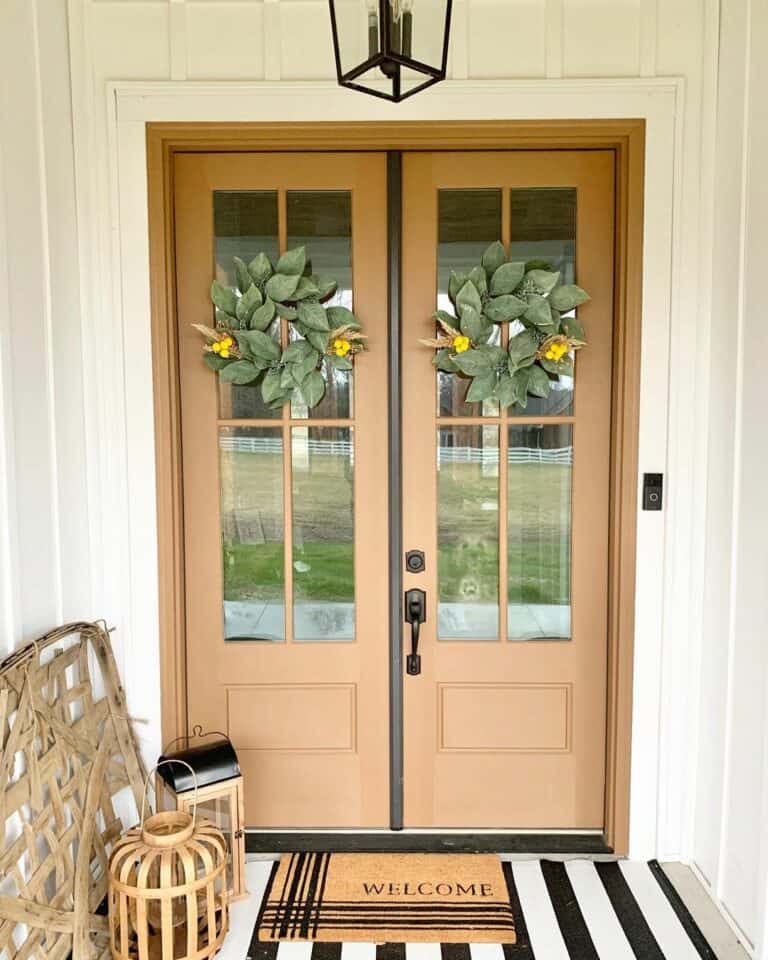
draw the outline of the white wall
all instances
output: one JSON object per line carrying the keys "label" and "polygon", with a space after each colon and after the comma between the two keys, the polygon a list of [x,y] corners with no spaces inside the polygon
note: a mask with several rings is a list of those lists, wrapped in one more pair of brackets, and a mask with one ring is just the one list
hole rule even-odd
{"label": "white wall", "polygon": [[764,601],[768,584],[768,502],[765,495],[765,478],[768,467],[764,420],[766,374],[761,359],[768,347],[768,330],[764,318],[765,261],[768,254],[768,108],[765,101],[768,79],[764,50],[768,37],[768,5],[747,0],[724,0],[721,20],[716,154],[715,231],[712,257],[713,295],[711,339],[706,545],[701,696],[699,707],[700,740],[692,857],[717,898],[753,941],[760,941],[766,955],[766,865],[768,861],[768,610]]}
{"label": "white wall", "polygon": [[63,3],[5,0],[0,7],[0,205],[0,289],[0,563],[0,643],[5,649],[60,622],[92,613],[87,471],[73,155],[66,11]]}
{"label": "white wall", "polygon": [[[456,79],[680,76],[686,81],[678,153],[679,195],[675,227],[684,241],[673,252],[674,292],[680,311],[699,323],[693,338],[682,324],[671,331],[669,401],[671,431],[665,463],[677,494],[666,506],[665,593],[659,604],[659,635],[637,638],[663,662],[663,685],[651,695],[662,747],[659,769],[648,771],[644,803],[654,806],[653,831],[643,849],[664,857],[693,858],[716,896],[755,942],[765,922],[768,792],[762,782],[766,692],[764,586],[766,521],[761,485],[761,390],[767,351],[757,295],[768,210],[758,172],[766,168],[767,119],[758,92],[768,88],[758,52],[768,39],[764,0],[519,0],[456,0],[450,71]],[[151,400],[149,346],[136,333],[131,290],[120,290],[118,218],[145,216],[109,190],[117,147],[107,80],[187,81],[332,79],[333,74],[326,0],[1,0],[0,19],[0,645],[11,647],[65,619],[105,615],[117,628],[117,655],[134,714],[142,715],[157,699],[157,664],[138,661],[142,635],[157,614],[131,581],[137,564],[153,565],[151,499],[126,454]],[[128,365],[147,389],[126,399],[122,385]],[[716,324],[709,325],[710,293]]]}

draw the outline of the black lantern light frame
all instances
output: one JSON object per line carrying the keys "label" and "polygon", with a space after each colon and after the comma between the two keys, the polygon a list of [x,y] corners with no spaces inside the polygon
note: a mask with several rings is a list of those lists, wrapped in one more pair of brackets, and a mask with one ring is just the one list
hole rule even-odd
{"label": "black lantern light frame", "polygon": [[[344,73],[336,9],[337,0],[329,0],[334,50],[338,82],[342,86],[397,103],[445,79],[446,75],[452,8],[452,0],[446,0],[444,18],[441,61],[439,67],[414,59],[411,54],[412,46],[413,12],[409,9],[404,9],[397,24],[394,20],[391,0],[376,0],[376,5],[369,12],[369,57]],[[391,82],[391,92],[369,87],[357,81],[361,76],[376,68],[380,70],[383,77]],[[401,76],[403,67],[425,76],[424,81],[404,91]]]}

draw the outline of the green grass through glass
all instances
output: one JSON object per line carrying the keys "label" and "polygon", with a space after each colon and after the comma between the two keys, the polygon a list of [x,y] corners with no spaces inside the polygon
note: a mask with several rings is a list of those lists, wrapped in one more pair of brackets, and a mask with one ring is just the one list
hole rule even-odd
{"label": "green grass through glass", "polygon": [[571,567],[572,426],[568,424],[531,424],[510,426],[509,432],[508,477],[508,634],[511,639],[553,638],[566,639],[570,637]]}
{"label": "green grass through glass", "polygon": [[302,427],[292,429],[293,556],[294,638],[299,641],[350,641],[354,639],[355,614],[353,478],[354,469],[353,432],[350,427]]}
{"label": "green grass through glass", "polygon": [[222,427],[219,432],[224,618],[225,638],[231,640],[264,640],[281,641],[285,639],[284,593],[283,484],[282,434],[279,430],[260,427]]}

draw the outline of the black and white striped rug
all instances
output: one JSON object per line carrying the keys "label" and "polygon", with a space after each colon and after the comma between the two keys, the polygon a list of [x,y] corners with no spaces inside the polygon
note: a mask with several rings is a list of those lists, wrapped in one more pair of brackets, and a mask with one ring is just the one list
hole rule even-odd
{"label": "black and white striped rug", "polygon": [[[307,960],[701,960],[718,960],[658,862],[627,861],[613,862],[531,860],[503,864],[516,912],[517,944],[436,944],[312,943],[300,940],[269,943],[257,943],[254,927],[269,865],[263,864],[263,879],[248,905],[248,940],[243,936],[230,937],[219,957],[223,960]],[[233,927],[246,919],[238,910],[244,905],[233,905]]]}

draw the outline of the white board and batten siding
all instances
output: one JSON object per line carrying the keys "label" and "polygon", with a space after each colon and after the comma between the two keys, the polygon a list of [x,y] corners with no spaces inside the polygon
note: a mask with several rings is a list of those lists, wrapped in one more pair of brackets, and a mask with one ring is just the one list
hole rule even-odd
{"label": "white board and batten siding", "polygon": [[[768,578],[763,415],[766,339],[761,292],[768,206],[761,173],[768,165],[768,120],[763,99],[768,12],[758,0],[455,0],[449,82],[399,110],[327,89],[351,116],[451,116],[474,90],[475,104],[505,104],[498,116],[522,115],[545,100],[596,116],[610,89],[619,104],[637,81],[648,80],[645,97],[672,98],[671,147],[649,156],[648,214],[661,239],[645,250],[646,284],[641,469],[667,472],[667,508],[663,514],[639,514],[639,595],[635,707],[644,724],[634,737],[632,834],[634,855],[689,860],[762,959],[768,960],[768,782],[768,633],[763,595]],[[150,754],[159,746],[159,683],[145,663],[157,662],[151,367],[145,258],[134,256],[130,238],[146,236],[146,211],[140,203],[144,144],[137,132],[149,109],[177,119],[204,119],[204,102],[230,102],[231,115],[260,119],[250,100],[261,83],[275,119],[281,101],[290,120],[301,91],[334,79],[326,0],[2,0],[0,15],[0,645],[11,648],[66,619],[103,616],[117,626],[117,653],[133,714],[151,721],[139,731]]]}

